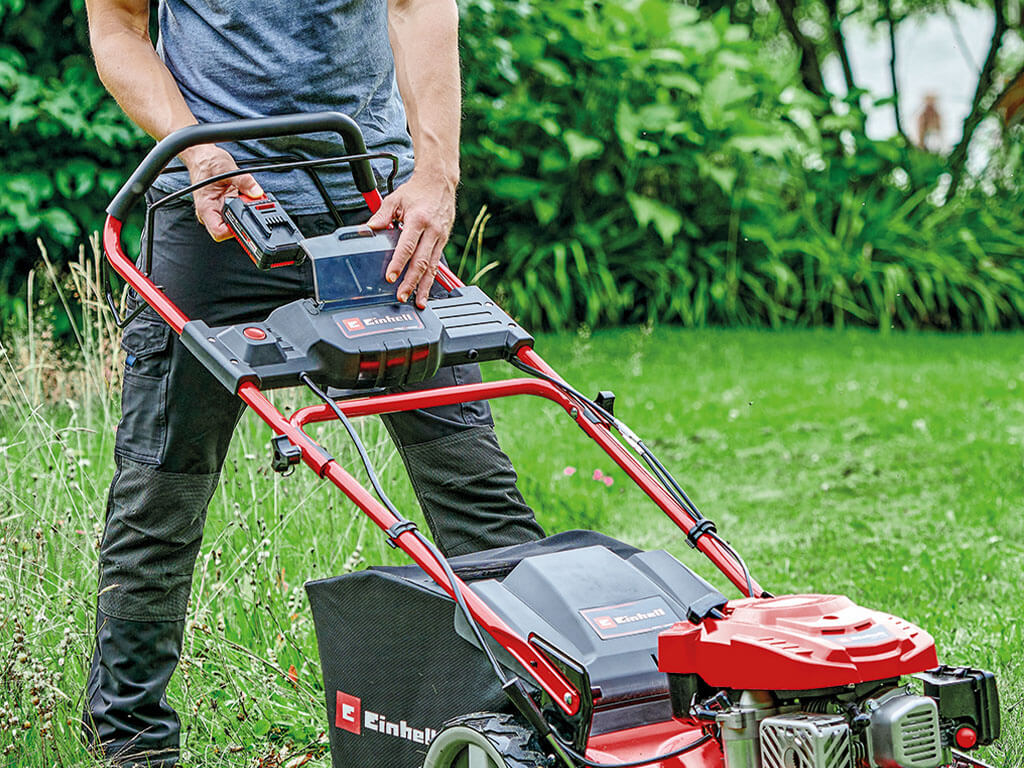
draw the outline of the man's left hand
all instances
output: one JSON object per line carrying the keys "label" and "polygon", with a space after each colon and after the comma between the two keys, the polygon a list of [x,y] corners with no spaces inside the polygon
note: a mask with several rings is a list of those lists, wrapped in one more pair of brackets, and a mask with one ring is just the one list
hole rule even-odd
{"label": "man's left hand", "polygon": [[409,180],[384,198],[381,206],[367,222],[372,229],[388,228],[394,220],[402,223],[402,232],[392,258],[386,270],[386,277],[389,282],[394,282],[408,263],[408,269],[397,291],[397,298],[404,303],[415,290],[416,304],[421,309],[425,307],[454,219],[455,207],[455,185],[439,174],[417,170]]}

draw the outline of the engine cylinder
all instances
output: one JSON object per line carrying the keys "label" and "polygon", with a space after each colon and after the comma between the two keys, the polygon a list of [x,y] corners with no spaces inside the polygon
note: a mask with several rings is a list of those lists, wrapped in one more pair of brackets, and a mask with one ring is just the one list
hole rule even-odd
{"label": "engine cylinder", "polygon": [[777,712],[775,700],[770,691],[747,691],[743,692],[737,705],[716,717],[721,730],[722,747],[725,759],[726,768],[762,768],[760,742],[760,725],[763,720]]}
{"label": "engine cylinder", "polygon": [[888,698],[871,712],[870,739],[872,763],[882,768],[935,768],[943,763],[943,755],[937,705],[933,698],[903,694]]}

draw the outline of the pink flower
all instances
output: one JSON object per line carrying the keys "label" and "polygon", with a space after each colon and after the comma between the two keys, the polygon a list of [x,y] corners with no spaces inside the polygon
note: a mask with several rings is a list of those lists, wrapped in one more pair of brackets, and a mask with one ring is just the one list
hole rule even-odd
{"label": "pink flower", "polygon": [[614,481],[612,477],[608,476],[604,476],[602,479],[604,483],[607,487],[611,487]]}
{"label": "pink flower", "polygon": [[601,481],[604,476],[600,469],[595,469],[592,477],[594,480]]}
{"label": "pink flower", "polygon": [[566,466],[563,470],[563,474],[566,476],[571,476],[575,474],[577,470],[574,466]]}

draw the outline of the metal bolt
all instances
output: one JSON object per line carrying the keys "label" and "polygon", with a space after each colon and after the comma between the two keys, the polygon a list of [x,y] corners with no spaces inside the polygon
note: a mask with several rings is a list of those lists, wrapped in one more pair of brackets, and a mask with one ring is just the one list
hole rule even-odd
{"label": "metal bolt", "polygon": [[566,705],[571,706],[573,702],[573,696],[570,692],[565,693],[563,698]]}
{"label": "metal bolt", "polygon": [[578,418],[579,413],[578,409],[576,407],[572,407],[570,411],[570,416],[574,419]]}

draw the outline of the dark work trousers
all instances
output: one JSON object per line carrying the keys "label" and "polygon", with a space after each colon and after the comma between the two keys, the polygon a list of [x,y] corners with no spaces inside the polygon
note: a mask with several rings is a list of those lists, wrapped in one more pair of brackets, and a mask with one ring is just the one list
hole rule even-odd
{"label": "dark work trousers", "polygon": [[[125,329],[122,345],[127,353],[120,422],[115,443],[116,469],[109,494],[100,557],[96,644],[86,692],[85,737],[94,750],[118,764],[172,765],[178,757],[180,720],[166,700],[165,690],[179,657],[194,564],[200,547],[206,513],[234,428],[245,406],[206,371],[160,318],[148,308]],[[518,490],[514,470],[497,443],[487,402],[472,402],[390,415],[382,418],[399,451],[436,542],[447,555],[454,555],[536,539],[544,535]],[[190,203],[180,202],[159,210],[155,218],[152,278],[188,316],[217,325],[263,320],[277,306],[313,294],[310,264],[258,271],[234,241],[214,243],[199,223]],[[477,365],[444,368],[422,388],[481,381]],[[295,217],[306,236],[331,232],[336,226],[327,214]],[[345,212],[346,224],[365,222],[368,211]]]}

